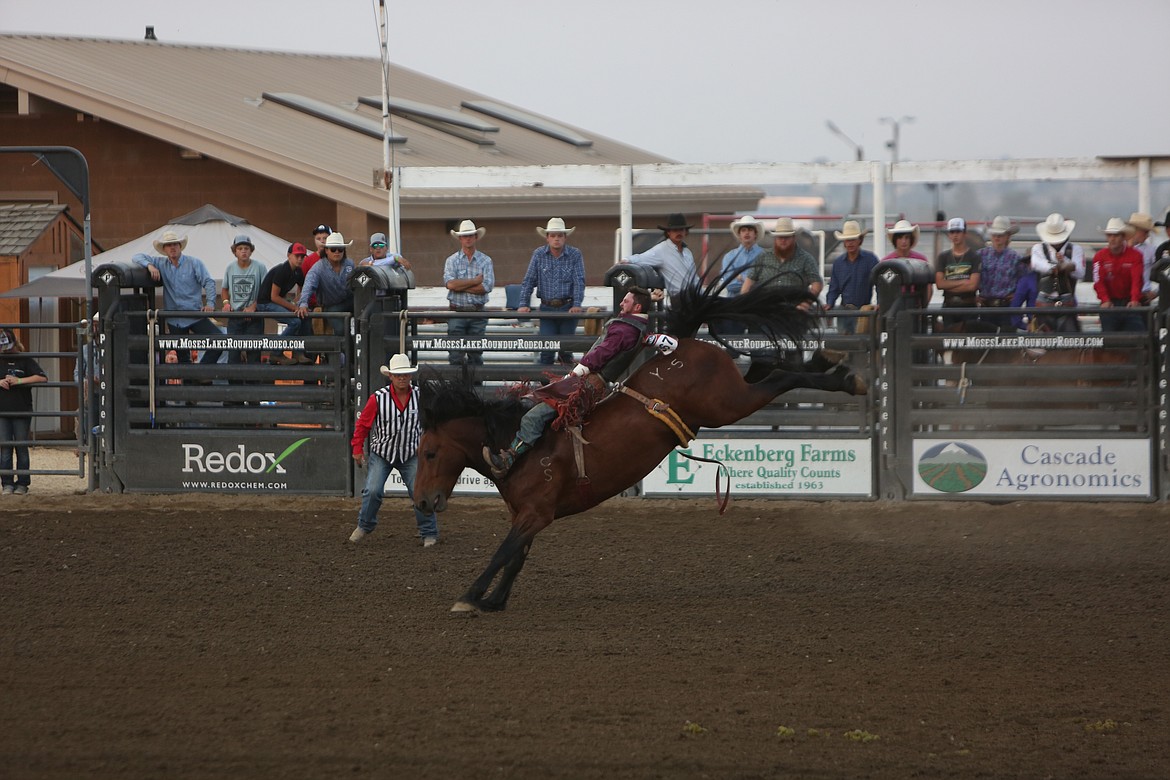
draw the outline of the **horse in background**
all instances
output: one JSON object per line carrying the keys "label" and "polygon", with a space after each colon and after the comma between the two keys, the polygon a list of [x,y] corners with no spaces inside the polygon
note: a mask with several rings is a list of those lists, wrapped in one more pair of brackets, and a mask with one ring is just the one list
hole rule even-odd
{"label": "horse in background", "polygon": [[[820,371],[769,367],[765,356],[755,356],[746,378],[726,351],[694,337],[702,324],[725,317],[745,323],[776,345],[776,354],[800,344],[816,329],[816,316],[797,307],[812,300],[809,295],[760,284],[737,298],[719,298],[719,285],[685,289],[674,301],[659,330],[679,338],[679,347],[669,355],[655,354],[623,383],[625,391],[612,394],[594,408],[575,442],[573,432],[546,433],[496,485],[511,514],[511,528],[485,569],[453,607],[453,613],[504,610],[513,585],[528,556],[534,537],[555,519],[580,513],[629,488],[652,470],[677,446],[686,446],[700,428],[716,428],[742,420],[788,390],[807,387],[859,395],[867,393],[866,383],[842,364],[819,357]],[[481,454],[485,446],[495,451],[509,444],[527,407],[517,398],[482,400],[468,384],[427,378],[420,383],[420,408],[423,427],[413,499],[422,512],[444,511],[459,476],[468,467],[491,479]]]}

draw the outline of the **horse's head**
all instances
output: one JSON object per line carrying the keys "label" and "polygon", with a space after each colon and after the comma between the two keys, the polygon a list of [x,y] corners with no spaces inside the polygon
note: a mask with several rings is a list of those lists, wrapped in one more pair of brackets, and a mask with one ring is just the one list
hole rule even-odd
{"label": "horse's head", "polygon": [[469,468],[486,473],[481,451],[485,445],[499,446],[498,441],[512,435],[524,410],[516,399],[482,400],[473,388],[463,383],[435,378],[420,382],[420,408],[423,430],[418,450],[418,464],[413,493],[416,506],[423,512],[442,511],[464,469]]}
{"label": "horse's head", "polygon": [[424,431],[420,439],[418,451],[418,466],[414,483],[413,498],[418,509],[425,513],[443,511],[459,477],[467,467],[482,469],[481,450],[485,432],[482,421],[477,418],[460,418]]}

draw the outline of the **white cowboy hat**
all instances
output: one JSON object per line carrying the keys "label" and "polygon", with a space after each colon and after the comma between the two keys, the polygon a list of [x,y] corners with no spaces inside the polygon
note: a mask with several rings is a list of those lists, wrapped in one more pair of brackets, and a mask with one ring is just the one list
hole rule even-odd
{"label": "white cowboy hat", "polygon": [[1008,217],[1004,216],[996,216],[992,221],[987,232],[991,235],[1013,235],[1019,231],[1019,226],[1013,225]]}
{"label": "white cowboy hat", "polygon": [[163,246],[172,243],[179,243],[182,251],[186,246],[189,239],[185,236],[181,237],[172,231],[166,231],[157,239],[152,243],[155,249],[159,254],[164,254]]}
{"label": "white cowboy hat", "polygon": [[546,228],[537,227],[536,230],[541,236],[545,236],[549,233],[562,233],[567,237],[575,231],[576,227],[566,228],[563,218],[554,217],[549,219]]}
{"label": "white cowboy hat", "polygon": [[1073,220],[1067,220],[1059,213],[1051,213],[1044,222],[1036,225],[1036,232],[1041,242],[1048,244],[1063,244],[1071,235],[1077,223]]}
{"label": "white cowboy hat", "polygon": [[463,220],[460,224],[457,230],[451,230],[449,231],[452,236],[458,238],[462,236],[469,236],[474,234],[481,239],[486,232],[486,228],[477,228],[475,224],[472,220]]}
{"label": "white cowboy hat", "polygon": [[1107,224],[1104,228],[1100,228],[1100,231],[1107,235],[1116,234],[1131,235],[1134,231],[1133,227],[1126,221],[1118,217],[1113,217],[1108,220]]}
{"label": "white cowboy hat", "polygon": [[388,364],[388,365],[380,367],[380,373],[385,376],[414,374],[418,369],[412,366],[409,357],[404,354],[401,353],[393,355]]}
{"label": "white cowboy hat", "polygon": [[862,239],[869,232],[862,229],[859,222],[854,220],[849,220],[843,223],[842,231],[834,231],[835,238],[840,241],[849,240]]}
{"label": "white cowboy hat", "polygon": [[344,248],[352,245],[353,241],[346,242],[343,235],[338,232],[332,232],[327,238],[324,245],[327,248]]}
{"label": "white cowboy hat", "polygon": [[1141,212],[1133,212],[1125,223],[1131,227],[1149,232],[1153,232],[1155,224],[1151,216]]}
{"label": "white cowboy hat", "polygon": [[913,236],[913,243],[917,242],[920,230],[918,225],[913,224],[906,220],[899,220],[891,227],[887,229],[887,235],[892,238],[898,235],[909,234]]}
{"label": "white cowboy hat", "polygon": [[734,236],[739,237],[739,229],[745,227],[750,227],[755,229],[758,236],[762,236],[764,231],[764,224],[751,215],[747,215],[730,223],[730,231]]}
{"label": "white cowboy hat", "polygon": [[793,221],[790,217],[780,217],[775,222],[770,232],[775,236],[784,237],[788,237],[795,236],[797,231]]}

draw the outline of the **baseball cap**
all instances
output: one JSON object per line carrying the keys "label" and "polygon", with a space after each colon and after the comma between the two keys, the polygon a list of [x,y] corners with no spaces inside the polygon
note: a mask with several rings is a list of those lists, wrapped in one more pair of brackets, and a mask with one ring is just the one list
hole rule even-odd
{"label": "baseball cap", "polygon": [[288,254],[292,254],[307,255],[308,253],[306,247],[300,243],[291,243],[287,251]]}
{"label": "baseball cap", "polygon": [[319,224],[312,232],[313,236],[323,233],[330,234],[334,232],[332,228],[325,224]]}
{"label": "baseball cap", "polygon": [[947,232],[956,231],[961,231],[965,232],[967,228],[964,218],[955,217],[950,219],[947,224]]}
{"label": "baseball cap", "polygon": [[386,234],[379,232],[371,235],[369,242],[371,246],[378,245],[376,244],[386,245],[387,241]]}

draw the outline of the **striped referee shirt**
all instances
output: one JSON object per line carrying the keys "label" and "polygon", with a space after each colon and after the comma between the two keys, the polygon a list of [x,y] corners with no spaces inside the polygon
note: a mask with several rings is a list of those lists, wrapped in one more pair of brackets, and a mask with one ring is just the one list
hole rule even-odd
{"label": "striped referee shirt", "polygon": [[412,386],[410,395],[403,408],[399,409],[392,394],[391,386],[387,386],[372,394],[355,422],[354,434],[351,443],[352,451],[355,456],[361,456],[367,436],[369,440],[369,452],[377,455],[393,464],[400,464],[415,456],[421,435],[418,407],[418,390]]}

